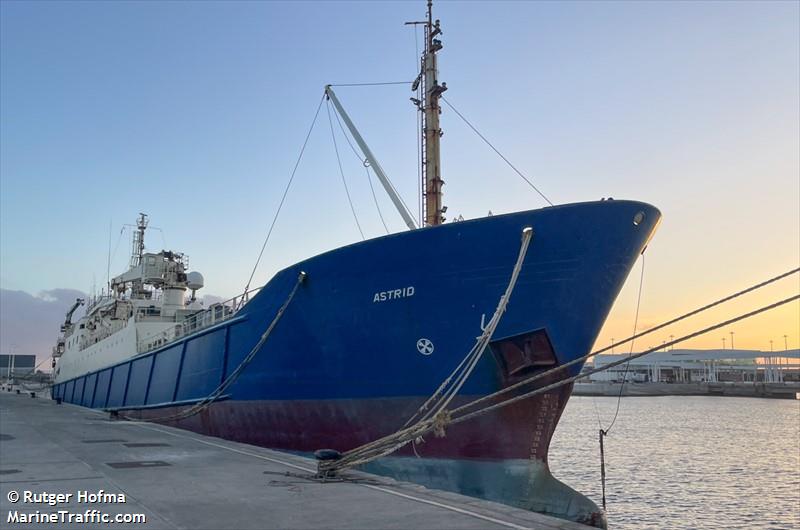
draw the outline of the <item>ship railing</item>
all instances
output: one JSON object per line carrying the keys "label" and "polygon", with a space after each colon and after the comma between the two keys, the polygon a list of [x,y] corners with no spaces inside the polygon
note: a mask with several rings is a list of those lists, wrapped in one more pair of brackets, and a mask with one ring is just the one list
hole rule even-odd
{"label": "ship railing", "polygon": [[154,305],[154,306],[141,307],[136,310],[136,321],[148,318],[161,318],[161,308]]}
{"label": "ship railing", "polygon": [[237,296],[221,302],[212,303],[209,307],[184,318],[171,327],[161,332],[149,335],[139,340],[137,346],[138,353],[143,353],[170,343],[201,330],[223,322],[233,317],[250,299],[262,287],[257,287]]}
{"label": "ship railing", "polygon": [[[120,320],[114,320],[108,325],[103,325],[91,328],[91,330],[96,332],[88,336],[82,336],[78,342],[78,349],[81,351],[100,342],[113,335],[125,327],[125,323]],[[96,330],[100,327],[99,331]]]}

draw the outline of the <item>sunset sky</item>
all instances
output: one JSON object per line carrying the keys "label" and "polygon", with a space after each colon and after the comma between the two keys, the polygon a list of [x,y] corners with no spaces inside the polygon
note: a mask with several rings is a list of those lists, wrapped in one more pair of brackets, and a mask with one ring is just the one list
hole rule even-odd
{"label": "sunset sky", "polygon": [[[130,232],[119,230],[143,211],[151,216],[150,249],[171,248],[189,254],[191,268],[205,274],[206,293],[230,298],[244,287],[326,83],[408,81],[416,76],[415,32],[403,22],[423,19],[425,4],[421,2],[0,2],[0,288],[36,294],[55,289],[90,290],[104,285],[111,222],[112,276],[124,270],[130,251]],[[447,98],[555,203],[624,197],[653,203],[664,213],[660,228],[646,252],[639,328],[645,328],[800,264],[800,2],[439,2],[434,9],[444,29],[439,78],[448,84]],[[360,239],[342,187],[324,108],[254,283],[265,283],[276,271],[296,261]],[[448,217],[472,218],[544,206],[544,202],[445,107],[442,159]],[[338,95],[408,204],[417,204],[415,113],[407,86],[337,88]],[[736,348],[775,350],[800,346],[800,303],[796,303],[680,346],[717,349],[733,330]],[[796,275],[756,294],[634,345],[635,351],[800,291],[800,276]],[[384,233],[363,170],[350,152],[341,153],[357,214],[368,238]],[[640,257],[597,343],[602,346],[632,333],[641,263]],[[383,192],[377,197],[391,231],[405,228]],[[13,333],[3,329],[0,351],[8,351]]]}

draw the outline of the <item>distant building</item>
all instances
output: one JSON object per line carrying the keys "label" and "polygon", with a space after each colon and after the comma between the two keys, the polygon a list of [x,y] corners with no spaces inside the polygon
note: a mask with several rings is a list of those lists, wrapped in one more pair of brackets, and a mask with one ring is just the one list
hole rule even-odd
{"label": "distant building", "polygon": [[[711,382],[767,382],[776,383],[800,380],[800,350],[766,352],[758,350],[739,350],[723,349],[701,350],[678,349],[667,351],[658,351],[590,376],[589,380],[597,382],[651,382],[674,383]],[[599,368],[614,362],[628,358],[628,354],[602,354],[593,358],[594,366]]]}
{"label": "distant building", "polygon": [[25,376],[33,375],[36,365],[36,356],[28,354],[0,354],[0,378],[7,378]]}

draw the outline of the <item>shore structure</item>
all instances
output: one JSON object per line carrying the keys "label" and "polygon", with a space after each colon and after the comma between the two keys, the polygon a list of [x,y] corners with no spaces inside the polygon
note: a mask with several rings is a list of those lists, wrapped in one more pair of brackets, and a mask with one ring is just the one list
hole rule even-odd
{"label": "shore structure", "polygon": [[[574,395],[616,395],[631,396],[685,395],[717,395],[795,399],[800,391],[800,350],[773,351],[720,349],[700,350],[681,349],[657,352],[593,375],[575,386]],[[609,354],[594,357],[594,367],[600,367],[625,358],[628,354]]]}

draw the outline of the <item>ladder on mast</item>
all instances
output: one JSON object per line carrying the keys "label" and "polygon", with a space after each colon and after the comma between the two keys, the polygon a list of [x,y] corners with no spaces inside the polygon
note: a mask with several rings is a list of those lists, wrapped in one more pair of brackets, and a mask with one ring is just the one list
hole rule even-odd
{"label": "ladder on mast", "polygon": [[435,37],[441,34],[440,21],[432,19],[432,0],[428,0],[426,21],[419,22],[407,22],[406,25],[424,25],[425,46],[421,59],[420,72],[412,86],[413,91],[420,89],[422,100],[412,98],[422,116],[420,142],[422,178],[422,202],[425,226],[437,226],[445,221],[444,213],[448,210],[442,203],[442,187],[444,183],[441,177],[440,139],[442,135],[439,119],[441,111],[439,100],[443,92],[447,90],[446,83],[438,84],[438,73],[437,52],[443,48],[441,41]]}

